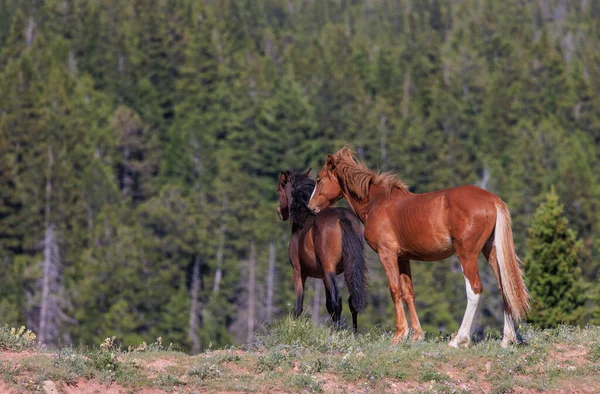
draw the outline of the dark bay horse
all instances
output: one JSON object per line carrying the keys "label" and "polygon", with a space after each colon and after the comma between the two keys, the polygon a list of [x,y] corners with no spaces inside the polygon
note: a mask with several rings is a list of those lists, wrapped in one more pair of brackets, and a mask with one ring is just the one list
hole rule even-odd
{"label": "dark bay horse", "polygon": [[278,186],[279,203],[278,212],[280,219],[285,221],[290,218],[292,233],[288,253],[293,270],[293,276],[296,298],[294,314],[296,318],[302,313],[305,281],[307,277],[322,278],[326,289],[326,307],[336,326],[339,327],[342,308],[341,295],[335,281],[336,275],[343,272],[350,293],[349,304],[352,315],[354,332],[357,332],[357,314],[364,309],[366,301],[366,280],[367,268],[364,257],[362,233],[359,220],[351,210],[340,208],[331,208],[314,215],[308,207],[308,202],[316,182],[309,177],[310,170],[305,173],[292,171],[285,171],[281,173]]}
{"label": "dark bay horse", "polygon": [[327,158],[326,163],[320,172],[309,205],[314,212],[319,212],[344,197],[364,224],[364,235],[367,242],[378,254],[388,279],[391,296],[395,305],[396,323],[395,344],[407,337],[409,331],[402,301],[407,305],[410,316],[414,340],[422,339],[424,335],[417,316],[409,260],[434,261],[441,260],[456,254],[460,260],[465,280],[468,302],[461,326],[457,334],[449,343],[453,348],[469,344],[472,324],[482,290],[478,266],[478,256],[481,251],[495,274],[504,303],[504,330],[502,347],[517,341],[513,321],[524,318],[529,311],[529,296],[523,280],[513,241],[510,214],[504,202],[496,195],[474,186],[464,186],[422,194],[412,194],[405,184],[390,174],[382,174],[371,171],[363,164],[357,161],[349,148],[345,147]]}

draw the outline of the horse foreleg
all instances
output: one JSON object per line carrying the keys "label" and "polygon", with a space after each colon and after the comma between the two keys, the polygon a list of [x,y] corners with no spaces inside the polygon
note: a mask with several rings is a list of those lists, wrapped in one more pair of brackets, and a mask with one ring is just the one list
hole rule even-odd
{"label": "horse foreleg", "polygon": [[392,250],[379,250],[378,254],[388,280],[390,294],[394,304],[396,319],[396,332],[392,340],[392,344],[396,345],[401,341],[405,340],[408,335],[408,326],[402,302],[403,300],[404,291],[399,270],[397,253]]}
{"label": "horse foreleg", "polygon": [[401,282],[404,289],[403,296],[404,301],[407,306],[413,331],[412,339],[415,341],[423,340],[424,334],[416,311],[414,291],[409,260],[399,260],[398,264]]}
{"label": "horse foreleg", "polygon": [[302,274],[300,270],[294,269],[293,273],[293,277],[296,299],[294,311],[294,318],[296,319],[302,314],[303,310],[304,286],[305,286],[306,276]]}

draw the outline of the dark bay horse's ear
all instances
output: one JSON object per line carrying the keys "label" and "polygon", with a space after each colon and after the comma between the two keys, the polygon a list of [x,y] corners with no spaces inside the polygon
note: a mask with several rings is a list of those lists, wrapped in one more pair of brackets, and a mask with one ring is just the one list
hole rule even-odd
{"label": "dark bay horse's ear", "polygon": [[312,170],[312,168],[309,168],[305,173],[306,176],[310,176],[310,174]]}
{"label": "dark bay horse's ear", "polygon": [[288,176],[284,171],[280,172],[279,181],[279,183],[283,185],[283,184],[287,183],[288,177]]}
{"label": "dark bay horse's ear", "polygon": [[326,165],[330,171],[336,170],[335,169],[335,160],[334,158],[330,153],[327,157]]}

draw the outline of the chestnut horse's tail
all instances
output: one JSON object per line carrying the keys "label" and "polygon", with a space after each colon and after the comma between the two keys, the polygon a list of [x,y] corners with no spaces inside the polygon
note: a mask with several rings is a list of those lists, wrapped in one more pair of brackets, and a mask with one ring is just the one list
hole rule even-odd
{"label": "chestnut horse's tail", "polygon": [[506,301],[511,314],[516,321],[525,318],[529,310],[529,295],[524,282],[519,264],[520,262],[516,254],[514,244],[511,226],[511,218],[507,206],[501,201],[496,201],[496,220],[494,244],[496,249],[497,261],[499,266],[501,290]]}
{"label": "chestnut horse's tail", "polygon": [[351,221],[343,217],[339,221],[342,231],[342,248],[345,280],[351,296],[350,304],[357,313],[362,311],[366,305],[366,278],[368,269],[366,263],[364,255],[364,245],[360,230],[356,231]]}

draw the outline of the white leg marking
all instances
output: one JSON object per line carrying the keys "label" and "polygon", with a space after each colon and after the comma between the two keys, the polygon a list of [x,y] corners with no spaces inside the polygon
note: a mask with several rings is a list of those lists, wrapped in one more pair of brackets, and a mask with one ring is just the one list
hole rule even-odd
{"label": "white leg marking", "polygon": [[504,326],[503,339],[501,343],[501,347],[507,347],[511,343],[517,343],[516,337],[516,333],[514,327],[514,323],[512,317],[505,312],[504,313]]}
{"label": "white leg marking", "polygon": [[468,279],[465,276],[466,289],[467,297],[468,301],[462,323],[458,332],[456,336],[450,341],[449,345],[453,347],[458,347],[462,345],[468,345],[470,341],[470,337],[472,325],[478,305],[480,294],[475,294],[472,289]]}

